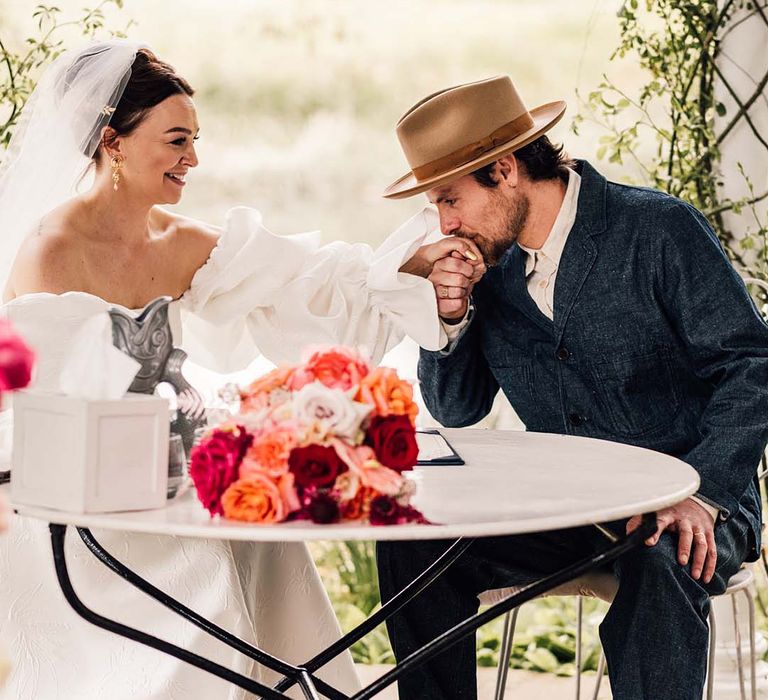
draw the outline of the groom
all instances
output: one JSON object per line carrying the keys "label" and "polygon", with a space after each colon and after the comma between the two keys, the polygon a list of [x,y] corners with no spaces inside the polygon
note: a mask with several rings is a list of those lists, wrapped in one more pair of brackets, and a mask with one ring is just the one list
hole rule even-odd
{"label": "groom", "polygon": [[[658,529],[641,548],[626,554],[612,566],[620,588],[600,631],[615,700],[701,699],[705,675],[709,597],[722,591],[744,561],[757,559],[761,514],[755,471],[768,438],[768,330],[703,215],[688,204],[660,192],[610,183],[586,161],[572,161],[544,135],[561,117],[566,105],[558,101],[527,111],[508,77],[500,77],[443,90],[418,103],[400,120],[396,131],[412,171],[389,187],[384,196],[397,199],[424,192],[439,211],[442,234],[474,240],[490,269],[473,288],[470,265],[458,256],[439,260],[430,275],[449,342],[440,352],[420,351],[419,374],[426,406],[444,426],[469,426],[487,415],[500,388],[529,430],[608,439],[664,452],[690,463],[701,477],[697,495],[658,513]],[[528,583],[605,547],[596,529],[587,527],[547,533],[480,540],[427,592],[390,621],[388,628],[398,660],[477,611],[480,591]],[[400,681],[400,700],[443,700],[476,698],[474,639],[466,639]],[[445,543],[379,543],[378,562],[383,600],[391,598],[445,550]],[[606,525],[621,535],[638,527],[639,517]]]}

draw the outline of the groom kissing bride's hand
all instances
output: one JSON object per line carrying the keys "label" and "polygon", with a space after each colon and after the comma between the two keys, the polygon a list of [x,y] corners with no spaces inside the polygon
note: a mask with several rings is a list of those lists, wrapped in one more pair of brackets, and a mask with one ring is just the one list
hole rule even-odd
{"label": "groom kissing bride's hand", "polygon": [[439,315],[445,321],[459,321],[466,315],[469,297],[475,284],[480,280],[487,270],[481,251],[473,241],[455,236],[451,236],[434,243],[420,247],[416,254],[401,267],[399,271],[426,277],[434,285]]}

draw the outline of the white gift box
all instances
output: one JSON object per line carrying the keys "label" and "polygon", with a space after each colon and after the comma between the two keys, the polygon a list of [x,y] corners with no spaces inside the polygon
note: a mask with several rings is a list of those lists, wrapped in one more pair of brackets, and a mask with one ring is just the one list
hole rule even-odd
{"label": "white gift box", "polygon": [[129,393],[119,400],[93,400],[27,390],[13,395],[14,423],[11,482],[11,497],[14,502],[80,513],[88,513],[150,509],[165,506],[167,497],[169,438],[169,409],[167,399],[151,395]]}

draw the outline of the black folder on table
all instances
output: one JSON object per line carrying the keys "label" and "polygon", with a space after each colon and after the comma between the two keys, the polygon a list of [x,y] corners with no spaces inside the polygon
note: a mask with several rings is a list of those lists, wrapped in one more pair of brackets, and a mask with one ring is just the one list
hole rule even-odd
{"label": "black folder on table", "polygon": [[429,442],[429,446],[435,452],[435,456],[428,458],[422,458],[421,450],[417,465],[463,465],[466,463],[439,431],[434,429],[416,430],[418,442],[420,434],[425,436],[424,440]]}

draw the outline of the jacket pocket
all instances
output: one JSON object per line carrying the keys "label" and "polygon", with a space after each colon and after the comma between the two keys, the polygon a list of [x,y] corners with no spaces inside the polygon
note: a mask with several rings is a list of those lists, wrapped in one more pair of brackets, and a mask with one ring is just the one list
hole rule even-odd
{"label": "jacket pocket", "polygon": [[611,359],[596,364],[593,369],[597,393],[609,412],[616,434],[625,437],[636,437],[668,426],[676,417],[681,408],[680,391],[672,366],[670,352],[666,347],[657,350],[640,354],[622,353]]}

